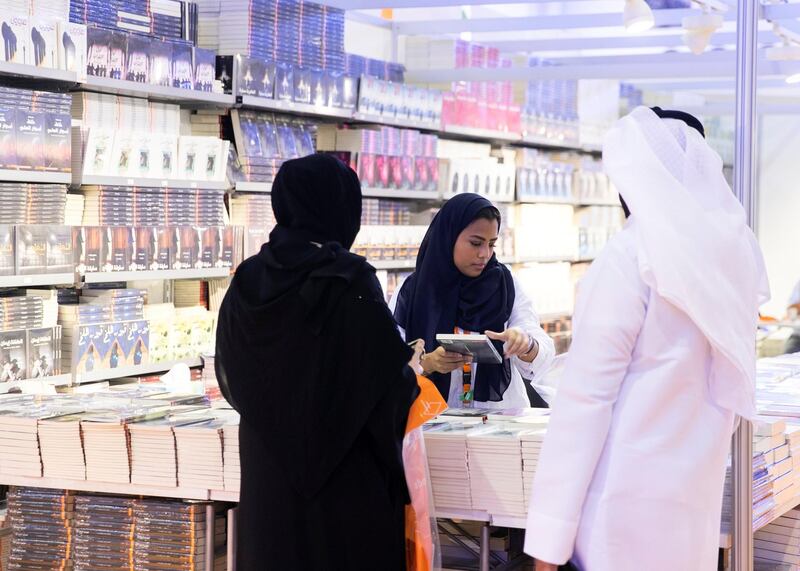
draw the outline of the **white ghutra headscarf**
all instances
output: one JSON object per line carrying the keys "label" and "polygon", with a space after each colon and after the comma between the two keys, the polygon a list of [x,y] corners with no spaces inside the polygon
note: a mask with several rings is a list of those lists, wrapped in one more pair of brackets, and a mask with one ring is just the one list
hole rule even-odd
{"label": "white ghutra headscarf", "polygon": [[684,123],[673,119],[661,120],[651,109],[640,107],[617,122],[605,138],[603,160],[606,172],[627,204],[636,223],[639,268],[644,281],[653,291],[685,313],[704,334],[712,348],[713,360],[710,367],[709,386],[711,397],[717,405],[747,418],[755,416],[755,337],[759,306],[769,299],[769,289],[762,255],[753,233],[746,223],[745,213],[723,176],[721,159],[698,132]]}

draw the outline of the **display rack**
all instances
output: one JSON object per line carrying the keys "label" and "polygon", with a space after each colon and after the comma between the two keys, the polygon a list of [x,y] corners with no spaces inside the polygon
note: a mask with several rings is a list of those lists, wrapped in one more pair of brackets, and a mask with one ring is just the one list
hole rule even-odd
{"label": "display rack", "polygon": [[47,68],[9,62],[4,61],[0,61],[0,75],[18,78],[22,78],[39,82],[51,82],[64,84],[68,86],[78,83],[77,73],[64,70]]}
{"label": "display rack", "polygon": [[234,188],[234,192],[261,193],[271,193],[272,187],[272,183],[262,182],[256,182],[240,181],[235,183]]}
{"label": "display rack", "polygon": [[108,186],[185,188],[211,190],[226,190],[229,186],[227,182],[223,181],[203,181],[179,179],[148,178],[138,177],[113,176],[103,175],[84,175],[80,178],[76,177],[69,182],[76,186]]}
{"label": "display rack", "polygon": [[350,120],[353,116],[353,111],[348,109],[330,107],[296,102],[263,98],[246,95],[236,95],[236,101],[242,107],[257,110],[264,110],[282,113],[294,114],[322,119],[337,120]]}
{"label": "display rack", "polygon": [[179,360],[144,364],[136,366],[124,367],[98,370],[86,373],[74,374],[74,380],[75,384],[83,384],[129,377],[145,376],[169,371],[170,369],[179,364],[184,364],[191,368],[203,366],[203,362],[201,357],[196,357]]}
{"label": "display rack", "polygon": [[204,489],[158,487],[128,483],[111,483],[55,478],[41,478],[6,475],[0,474],[0,481],[3,485],[12,486],[21,486],[38,488],[61,489],[85,492],[93,492],[120,495],[138,495],[164,498],[209,501],[209,491]]}
{"label": "display rack", "polygon": [[58,184],[62,184],[69,185],[72,181],[72,174],[70,173],[37,171],[33,170],[22,170],[0,169],[0,181],[9,182],[35,183]]}
{"label": "display rack", "polygon": [[413,200],[439,200],[441,195],[436,191],[394,190],[390,189],[362,188],[362,196],[365,198],[376,198],[395,199],[400,200],[404,199]]}
{"label": "display rack", "polygon": [[47,286],[72,285],[79,283],[79,276],[74,273],[60,273],[56,274],[44,274],[28,275],[6,276],[0,276],[0,288],[5,287]]}
{"label": "display rack", "polygon": [[414,269],[416,266],[416,259],[410,259],[408,260],[385,260],[367,261],[377,270],[391,270]]}
{"label": "display rack", "polygon": [[161,86],[118,79],[113,79],[105,77],[88,76],[85,82],[79,85],[79,89],[83,90],[116,95],[121,95],[144,98],[154,101],[168,102],[190,106],[231,108],[234,104],[234,99],[233,95]]}
{"label": "display rack", "polygon": [[229,277],[231,273],[231,268],[210,268],[206,269],[186,269],[118,272],[108,272],[88,273],[84,275],[83,279],[84,283],[93,284],[115,282],[142,281],[149,280],[185,280],[208,279],[217,279]]}
{"label": "display rack", "polygon": [[409,129],[415,129],[424,131],[441,132],[441,126],[430,122],[426,122],[402,119],[390,118],[374,115],[370,115],[358,112],[354,112],[351,117],[354,122],[369,124],[378,124],[386,126]]}
{"label": "display rack", "polygon": [[0,394],[6,394],[11,389],[16,387],[29,386],[32,384],[40,383],[44,385],[55,387],[70,386],[72,383],[72,375],[68,373],[35,379],[29,379],[0,383]]}

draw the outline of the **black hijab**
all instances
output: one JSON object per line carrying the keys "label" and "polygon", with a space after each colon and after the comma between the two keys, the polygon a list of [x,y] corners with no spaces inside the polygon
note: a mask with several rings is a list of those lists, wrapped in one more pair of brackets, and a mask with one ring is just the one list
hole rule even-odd
{"label": "black hijab", "polygon": [[[405,330],[407,340],[424,339],[428,352],[437,349],[436,334],[453,334],[455,327],[481,334],[486,330],[503,331],[513,308],[515,297],[514,283],[510,271],[493,256],[480,276],[473,279],[464,275],[454,266],[453,251],[457,238],[466,227],[473,222],[482,210],[493,207],[491,202],[476,194],[465,193],[458,195],[447,202],[434,219],[421,245],[415,271],[401,287],[394,317]],[[511,381],[510,363],[505,359],[502,365],[481,364],[473,377],[474,401],[501,401]],[[432,374],[431,379],[445,399],[449,398],[451,375]],[[503,352],[502,343],[496,342],[499,353]]]}
{"label": "black hijab", "polygon": [[[681,121],[701,134],[705,139],[705,131],[702,123],[697,118],[690,114],[679,110],[665,110],[658,107],[652,107],[651,109],[660,119],[673,119]],[[629,218],[631,214],[628,206],[623,197],[620,194],[620,202],[626,218]]]}

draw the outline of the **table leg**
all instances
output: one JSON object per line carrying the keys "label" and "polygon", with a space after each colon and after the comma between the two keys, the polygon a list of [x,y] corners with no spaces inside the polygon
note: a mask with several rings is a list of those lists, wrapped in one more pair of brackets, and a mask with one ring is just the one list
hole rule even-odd
{"label": "table leg", "polygon": [[484,523],[481,528],[480,545],[480,571],[490,571],[490,527],[488,523]]}
{"label": "table leg", "polygon": [[236,553],[237,525],[236,518],[238,514],[238,508],[230,508],[227,513],[227,571],[236,571]]}
{"label": "table leg", "polygon": [[206,508],[206,530],[205,535],[206,539],[205,554],[205,571],[214,571],[215,549],[215,513],[214,504],[208,504]]}

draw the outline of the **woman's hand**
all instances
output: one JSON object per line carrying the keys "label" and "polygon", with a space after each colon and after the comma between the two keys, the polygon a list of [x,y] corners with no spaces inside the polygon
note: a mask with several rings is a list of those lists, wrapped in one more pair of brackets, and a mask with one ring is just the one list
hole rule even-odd
{"label": "woman's hand", "polygon": [[538,560],[536,562],[535,571],[558,571],[558,566],[554,564],[549,563]]}
{"label": "woman's hand", "polygon": [[447,352],[444,348],[440,346],[434,352],[426,354],[422,360],[422,364],[423,368],[426,373],[439,373],[446,374],[463,367],[463,365],[471,361],[468,357],[457,353]]}
{"label": "woman's hand", "polygon": [[506,358],[516,357],[528,357],[532,354],[534,359],[538,351],[538,347],[535,341],[533,341],[534,348],[530,347],[532,339],[519,328],[513,327],[501,333],[486,331],[485,334],[488,338],[497,341],[502,341],[504,344],[504,353]]}
{"label": "woman's hand", "polygon": [[424,348],[425,344],[424,340],[419,339],[411,348],[414,349],[414,353],[408,365],[412,368],[417,375],[423,375],[423,368],[421,362],[422,358],[424,354]]}

